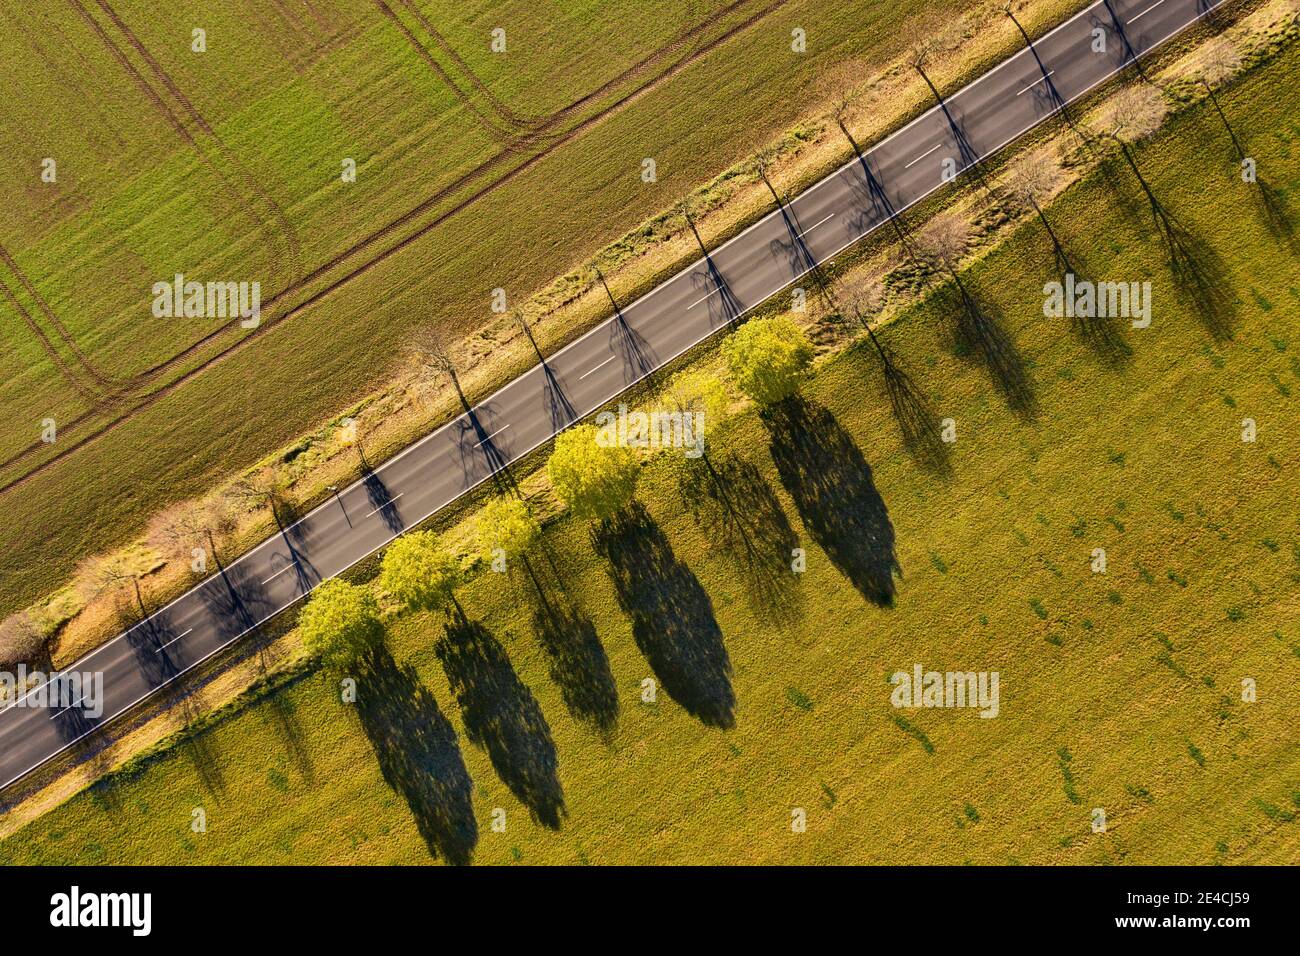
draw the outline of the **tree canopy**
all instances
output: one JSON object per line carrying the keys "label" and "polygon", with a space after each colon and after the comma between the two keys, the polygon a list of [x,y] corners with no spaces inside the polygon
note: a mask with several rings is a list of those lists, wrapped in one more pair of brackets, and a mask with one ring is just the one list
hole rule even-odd
{"label": "tree canopy", "polygon": [[556,438],[554,450],[548,464],[548,473],[556,493],[577,517],[587,519],[602,519],[610,517],[626,506],[633,496],[639,472],[639,463],[634,452],[626,446],[603,444],[597,441],[598,430],[593,424],[584,424],[565,431]]}
{"label": "tree canopy", "polygon": [[761,405],[769,405],[789,397],[798,390],[811,365],[814,351],[806,336],[788,316],[752,320],[730,335],[722,344],[722,351],[732,376],[740,390]]}
{"label": "tree canopy", "polygon": [[380,587],[405,608],[413,610],[440,610],[450,601],[459,576],[459,567],[455,557],[443,548],[436,534],[430,531],[417,531],[400,536],[388,548],[383,559],[380,580]]}
{"label": "tree canopy", "polygon": [[688,369],[675,374],[668,382],[663,391],[663,400],[675,411],[686,413],[701,413],[710,427],[719,425],[727,414],[729,401],[726,387],[716,375],[705,369]]}
{"label": "tree canopy", "polygon": [[525,501],[514,497],[498,497],[488,502],[481,510],[478,522],[478,541],[482,551],[490,560],[495,549],[502,549],[510,558],[525,554],[540,534],[540,527]]}
{"label": "tree canopy", "polygon": [[306,648],[333,666],[347,665],[372,647],[381,639],[383,632],[376,599],[369,589],[338,579],[332,579],[320,585],[309,598],[299,618],[298,627]]}

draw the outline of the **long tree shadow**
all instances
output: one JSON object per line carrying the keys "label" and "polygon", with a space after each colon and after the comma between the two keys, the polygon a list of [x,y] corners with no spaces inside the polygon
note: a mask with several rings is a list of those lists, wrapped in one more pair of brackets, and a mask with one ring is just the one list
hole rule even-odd
{"label": "long tree shadow", "polygon": [[[1124,364],[1131,356],[1131,350],[1120,334],[1111,316],[1097,315],[1086,317],[1071,317],[1071,327],[1080,340],[1094,351],[1106,364],[1116,367]],[[1034,195],[1027,193],[1023,198],[1035,214],[1052,246],[1056,280],[1063,289],[1089,282],[1087,264],[1076,254],[1069,252]]]}
{"label": "long tree shadow", "polygon": [[[54,721],[56,730],[65,745],[69,748],[72,762],[78,765],[87,767],[87,774],[92,779],[98,779],[108,773],[111,764],[109,750],[112,739],[110,735],[96,732],[103,719],[90,716],[84,708],[79,706],[64,707],[54,707],[50,708],[50,719]],[[115,802],[111,787],[98,787],[95,792],[112,806]]]}
{"label": "long tree shadow", "polygon": [[619,711],[617,688],[608,659],[592,621],[576,603],[567,598],[563,585],[547,572],[544,565],[535,564],[526,558],[521,559],[533,591],[533,626],[539,642],[547,656],[550,675],[560,689],[567,708],[575,718],[592,726],[603,736],[609,737],[616,727]]}
{"label": "long tree shadow", "polygon": [[306,525],[298,521],[300,515],[294,503],[273,498],[268,502],[281,539],[289,553],[289,558],[300,592],[306,594],[323,580],[306,554]]}
{"label": "long tree shadow", "polygon": [[1300,242],[1297,242],[1296,219],[1285,194],[1261,177],[1257,177],[1256,183],[1258,204],[1269,231],[1280,244],[1284,246],[1293,254],[1300,252]]}
{"label": "long tree shadow", "polygon": [[[114,738],[109,734],[96,734],[103,719],[93,717],[81,708],[69,708],[65,710],[51,710],[51,718],[59,735],[70,755],[70,760],[76,766],[86,767],[86,776],[95,782],[90,785],[96,797],[112,810],[121,804],[116,792],[116,778],[107,776],[112,766],[112,755],[110,751]],[[0,810],[9,810],[9,799],[3,799]]]}
{"label": "long tree shadow", "polygon": [[[236,582],[218,558],[218,577],[204,585],[198,593],[214,619],[222,623],[224,637],[245,634],[259,677],[265,680],[271,670],[270,648],[274,638],[268,629],[254,623],[267,615],[270,606],[260,585],[251,581]],[[267,696],[272,721],[284,744],[288,755],[309,784],[314,780],[314,767],[304,741],[300,723],[293,713],[292,706],[282,693],[272,693]],[[161,652],[174,658],[178,652],[174,644],[163,648]]]}
{"label": "long tree shadow", "polygon": [[[1025,419],[1033,419],[1037,414],[1037,402],[1026,364],[1014,342],[1006,331],[1000,311],[994,304],[978,294],[964,281],[956,270],[949,268],[950,287],[955,293],[955,302],[949,295],[950,311],[954,318],[954,335],[958,347],[979,358],[1010,408]],[[947,290],[940,289],[939,294],[944,295]]]}
{"label": "long tree shadow", "polygon": [[530,690],[518,678],[504,648],[481,623],[468,620],[457,606],[452,610],[444,635],[434,647],[460,708],[468,740],[486,750],[496,772],[514,795],[528,808],[534,820],[552,829],[559,829],[562,817],[566,814],[562,787],[558,775],[558,758],[547,721]]}
{"label": "long tree shadow", "polygon": [[809,248],[805,240],[806,231],[799,220],[798,214],[793,205],[783,198],[769,179],[765,171],[760,170],[760,176],[767,187],[780,213],[786,229],[787,239],[773,239],[768,246],[773,258],[785,257],[793,274],[798,277],[811,275],[827,307],[833,310],[835,306],[829,283],[818,261]]}
{"label": "long tree shadow", "polygon": [[789,565],[799,541],[772,487],[754,464],[734,454],[712,455],[706,453],[695,459],[685,459],[679,474],[679,493],[709,541],[719,543],[738,563],[744,573],[747,593],[752,608],[789,625],[802,619],[797,576]]}
{"label": "long tree shadow", "polygon": [[873,167],[874,161],[864,154],[856,140],[841,121],[840,128],[854,151],[863,179],[850,178],[850,188],[855,198],[854,205],[860,210],[850,219],[857,233],[863,233],[876,225],[888,222],[893,230],[907,260],[924,271],[928,271],[916,251],[900,211],[896,209],[885,190],[879,173]]}
{"label": "long tree shadow", "polygon": [[[164,711],[176,716],[183,728],[190,728],[202,716],[202,710],[194,698],[195,688],[180,676],[185,667],[179,643],[184,637],[168,624],[164,616],[149,617],[136,623],[130,620],[130,615],[119,612],[118,624],[141,672],[152,688],[158,688]],[[219,758],[207,734],[200,729],[185,734],[179,749],[188,756],[204,787],[214,795],[225,791],[225,781]]]}
{"label": "long tree shadow", "polygon": [[872,480],[871,469],[853,440],[827,408],[796,395],[763,411],[762,416],[771,434],[771,452],[784,485],[793,498],[804,525],[825,553],[866,599],[880,606],[892,606],[895,593],[895,575],[902,575],[895,551],[895,534],[886,506]]}
{"label": "long tree shadow", "polygon": [[913,65],[926,84],[942,113],[949,131],[949,135],[958,151],[957,174],[970,170],[982,187],[993,199],[996,206],[1001,207],[1001,197],[991,189],[980,161],[979,153],[970,142],[965,126],[965,116],[956,112],[942,96],[921,65],[919,61]]}
{"label": "long tree shadow", "polygon": [[1216,251],[1204,240],[1187,229],[1163,203],[1145,178],[1128,143],[1119,141],[1121,153],[1148,203],[1154,225],[1164,246],[1169,267],[1178,285],[1191,300],[1201,322],[1217,340],[1231,340],[1235,323],[1236,301],[1230,289],[1226,266]]}
{"label": "long tree shadow", "polygon": [[692,281],[697,290],[707,286],[711,288],[706,297],[711,326],[729,325],[736,321],[744,312],[743,306],[732,290],[730,285],[716,265],[710,252],[704,243],[693,219],[688,215],[686,220],[701,250],[706,268],[707,276],[693,274]]}
{"label": "long tree shadow", "polygon": [[405,800],[430,854],[457,865],[469,864],[479,836],[472,803],[473,785],[460,752],[454,728],[440,710],[431,692],[421,683],[412,665],[398,665],[385,645],[380,643],[363,658],[358,687],[357,711],[387,784]]}
{"label": "long tree shadow", "polygon": [[[464,418],[453,423],[456,441],[463,474],[472,483],[478,480],[479,461],[477,456],[481,455],[488,468],[488,475],[500,492],[518,493],[518,485],[509,467],[509,461],[495,440],[497,429],[491,423],[497,414],[489,403],[476,408],[471,405],[460,384],[458,376],[452,372],[449,376],[463,410]],[[485,416],[489,423],[485,428],[483,420]]]}
{"label": "long tree shadow", "polygon": [[607,561],[620,606],[630,618],[634,639],[665,690],[688,712],[707,725],[726,729],[734,726],[735,697],[730,678],[732,668],[709,597],[692,571],[677,559],[658,525],[637,501],[593,530],[593,546]]}
{"label": "long tree shadow", "polygon": [[543,391],[546,404],[550,412],[553,430],[558,432],[566,428],[578,418],[577,412],[567,396],[560,381],[547,362],[543,361],[541,365],[545,380]]}
{"label": "long tree shadow", "polygon": [[1147,42],[1144,37],[1139,37],[1135,43],[1131,38],[1125,23],[1116,12],[1110,0],[1103,0],[1103,5],[1107,12],[1107,17],[1105,21],[1093,14],[1091,18],[1094,24],[1112,32],[1120,39],[1123,57],[1122,63],[1125,67],[1131,64],[1142,79],[1149,82],[1146,72],[1139,58],[1140,54],[1146,50]]}
{"label": "long tree shadow", "polygon": [[634,380],[649,378],[652,383],[656,380],[652,374],[659,366],[657,354],[647,340],[630,325],[619,303],[610,289],[602,272],[597,268],[596,275],[612,306],[614,321],[610,323],[609,344],[612,352],[620,356],[625,372]]}
{"label": "long tree shadow", "polygon": [[944,442],[938,418],[928,398],[901,366],[894,350],[885,344],[866,320],[859,314],[858,319],[867,331],[868,340],[873,347],[880,365],[884,388],[906,449],[921,466],[943,478],[950,478],[953,473],[950,457],[950,445]]}

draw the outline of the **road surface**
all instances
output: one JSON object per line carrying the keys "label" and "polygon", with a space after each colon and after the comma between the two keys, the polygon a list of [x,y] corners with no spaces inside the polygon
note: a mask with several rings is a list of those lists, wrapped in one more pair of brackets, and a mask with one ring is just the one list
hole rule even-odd
{"label": "road surface", "polygon": [[[1102,0],[1054,29],[923,115],[635,302],[494,394],[474,409],[420,440],[370,474],[135,626],[69,666],[68,671],[103,672],[103,713],[91,720],[81,707],[35,707],[27,697],[0,712],[0,788],[9,785],[290,605],[321,582],[342,572],[544,442],[573,420],[599,409],[640,379],[795,282],[816,262],[822,263],[943,185],[945,169],[958,171],[993,153],[1217,6],[1208,0]],[[1093,52],[1094,29],[1106,33],[1106,53]]]}

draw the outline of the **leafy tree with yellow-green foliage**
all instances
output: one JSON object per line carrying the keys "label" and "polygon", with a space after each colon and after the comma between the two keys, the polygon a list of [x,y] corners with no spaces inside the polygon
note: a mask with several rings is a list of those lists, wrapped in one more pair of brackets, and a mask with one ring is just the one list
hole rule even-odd
{"label": "leafy tree with yellow-green foliage", "polygon": [[669,380],[662,393],[664,401],[675,411],[683,413],[703,413],[708,428],[716,427],[726,417],[730,400],[726,387],[717,375],[706,369],[688,369],[678,373]]}
{"label": "leafy tree with yellow-green foliage", "polygon": [[736,385],[759,405],[770,405],[788,398],[797,392],[809,370],[813,359],[813,347],[801,329],[787,316],[752,320],[733,333],[723,342],[721,350]]}
{"label": "leafy tree with yellow-green foliage", "polygon": [[459,566],[454,556],[443,547],[437,535],[430,531],[416,531],[399,537],[388,548],[384,556],[379,582],[382,589],[404,608],[410,610],[440,610],[453,600],[453,592],[459,578]]}
{"label": "leafy tree with yellow-green foliage", "polygon": [[639,463],[634,452],[627,446],[598,441],[598,428],[591,424],[584,424],[565,431],[556,438],[555,447],[548,464],[548,474],[557,495],[577,517],[592,520],[609,518],[626,506],[634,494],[639,471]]}
{"label": "leafy tree with yellow-green foliage", "polygon": [[384,635],[376,599],[369,589],[338,579],[332,579],[320,585],[313,593],[300,614],[298,628],[307,649],[331,666],[346,666],[377,645]]}
{"label": "leafy tree with yellow-green foliage", "polygon": [[502,496],[491,500],[481,509],[478,520],[478,539],[481,550],[488,561],[492,560],[497,549],[503,550],[508,557],[522,557],[535,542],[540,534],[540,526],[532,514],[526,502],[518,498]]}

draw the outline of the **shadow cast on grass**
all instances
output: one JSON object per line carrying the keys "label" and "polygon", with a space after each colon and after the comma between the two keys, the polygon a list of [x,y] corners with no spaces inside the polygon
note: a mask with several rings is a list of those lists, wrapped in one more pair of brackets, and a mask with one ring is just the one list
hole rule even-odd
{"label": "shadow cast on grass", "polygon": [[604,736],[609,736],[616,727],[619,711],[617,688],[607,656],[596,632],[595,625],[576,603],[569,600],[561,583],[551,579],[542,565],[537,566],[525,557],[522,562],[534,592],[532,621],[539,642],[547,656],[550,676],[560,689],[567,708],[575,718],[592,726]]}
{"label": "shadow cast on grass", "polygon": [[762,416],[771,433],[771,452],[784,485],[792,497],[805,526],[822,549],[865,599],[880,606],[892,606],[895,593],[895,575],[902,575],[895,551],[895,534],[886,506],[872,480],[871,469],[852,438],[825,407],[796,396],[763,410]]}
{"label": "shadow cast on grass", "polygon": [[[951,460],[951,446],[944,442],[939,419],[928,398],[901,366],[893,349],[885,345],[875,330],[866,324],[869,344],[873,347],[880,366],[883,387],[905,448],[917,463],[930,472],[944,479],[950,479],[953,475]],[[865,354],[867,343],[859,341],[851,347]]]}
{"label": "shadow cast on grass", "polygon": [[1191,300],[1201,322],[1217,341],[1226,341],[1233,337],[1237,304],[1232,292],[1225,264],[1219,255],[1204,239],[1187,229],[1159,198],[1145,177],[1129,144],[1119,142],[1120,153],[1147,201],[1154,226],[1165,249],[1168,265],[1176,283]]}
{"label": "shadow cast on grass", "polygon": [[1237,305],[1232,293],[1225,263],[1216,251],[1203,239],[1185,228],[1167,211],[1156,212],[1156,220],[1166,251],[1169,267],[1177,284],[1191,300],[1200,321],[1216,340],[1227,341],[1233,338]]}
{"label": "shadow cast on grass", "polygon": [[1255,184],[1258,191],[1258,204],[1270,233],[1282,245],[1292,254],[1300,253],[1300,244],[1297,240],[1295,218],[1285,194],[1260,177]]}
{"label": "shadow cast on grass", "polygon": [[959,351],[976,356],[984,365],[998,390],[1002,393],[1009,407],[1023,419],[1032,420],[1037,416],[1037,401],[1025,361],[1005,327],[1000,309],[970,288],[954,273],[956,300],[952,305],[955,341]]}
{"label": "shadow cast on grass", "polygon": [[657,523],[639,503],[635,503],[593,529],[593,546],[607,561],[620,606],[630,619],[635,640],[666,692],[689,713],[708,726],[727,728],[734,726],[735,697],[730,678],[732,669],[710,598],[692,571],[677,559]]}
{"label": "shadow cast on grass", "polygon": [[440,710],[431,692],[421,683],[412,665],[398,665],[385,645],[380,644],[364,657],[358,687],[357,714],[375,753],[386,783],[405,800],[430,853],[458,865],[469,863],[479,837],[471,800],[473,785],[460,752],[454,728]]}
{"label": "shadow cast on grass", "polygon": [[[1071,317],[1071,326],[1073,333],[1109,367],[1118,368],[1126,364],[1133,352],[1121,335],[1117,324],[1110,316]],[[1085,260],[1076,253],[1071,253],[1060,238],[1047,215],[1032,196],[1026,197],[1026,204],[1033,210],[1051,245],[1054,263],[1055,278],[1063,290],[1090,282],[1090,271]]]}
{"label": "shadow cast on grass", "polygon": [[678,484],[680,499],[690,510],[707,538],[725,549],[742,570],[747,593],[752,608],[785,624],[793,624],[802,619],[797,576],[789,566],[799,540],[770,484],[755,465],[735,454],[707,455],[681,461]]}
{"label": "shadow cast on grass", "polygon": [[444,635],[434,647],[459,706],[468,740],[485,749],[500,779],[529,810],[534,820],[555,831],[566,813],[562,788],[558,775],[558,759],[550,728],[532,692],[519,679],[502,644],[480,623],[468,620],[458,607],[453,609]]}

